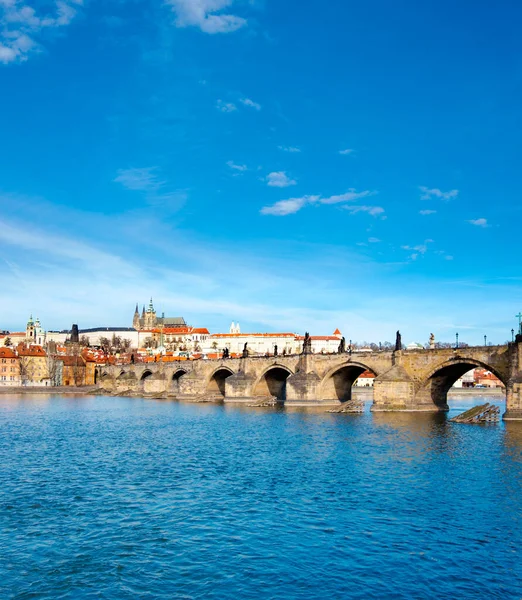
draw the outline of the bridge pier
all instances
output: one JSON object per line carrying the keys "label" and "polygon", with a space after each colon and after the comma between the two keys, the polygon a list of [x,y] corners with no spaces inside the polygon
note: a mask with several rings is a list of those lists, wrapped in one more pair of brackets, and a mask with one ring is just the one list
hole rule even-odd
{"label": "bridge pier", "polygon": [[191,400],[199,396],[205,395],[206,390],[205,381],[196,371],[192,371],[180,377],[178,384],[178,394],[175,396],[181,400]]}
{"label": "bridge pier", "polygon": [[148,393],[160,394],[168,391],[167,377],[163,372],[159,372],[150,376],[143,380],[143,392]]}
{"label": "bridge pier", "polygon": [[374,381],[374,401],[371,408],[372,412],[402,411],[425,410],[430,409],[419,409],[415,408],[415,399],[414,382],[405,370],[400,364],[395,364],[390,370],[377,377]]}
{"label": "bridge pier", "polygon": [[252,403],[253,389],[255,382],[254,377],[245,373],[242,369],[238,373],[227,378],[225,382],[225,394],[224,403]]}
{"label": "bridge pier", "polygon": [[503,416],[503,420],[522,420],[522,377],[519,377],[520,381],[513,382],[506,390],[506,411]]}
{"label": "bridge pier", "polygon": [[339,401],[324,401],[320,400],[320,393],[321,379],[312,368],[312,358],[310,354],[302,354],[299,359],[295,374],[288,377],[286,381],[286,396],[285,405],[292,406],[338,405]]}

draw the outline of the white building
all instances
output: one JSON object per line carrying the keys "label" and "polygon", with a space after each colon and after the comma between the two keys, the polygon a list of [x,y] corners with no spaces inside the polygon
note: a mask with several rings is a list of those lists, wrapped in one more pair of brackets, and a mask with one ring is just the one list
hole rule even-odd
{"label": "white building", "polygon": [[[221,333],[213,334],[204,342],[203,352],[207,354],[222,352],[226,347],[232,355],[241,355],[246,344],[250,355],[257,355],[274,354],[276,346],[279,355],[286,354],[300,354],[303,346],[304,336],[289,332],[279,333],[241,333],[240,324],[232,323],[229,333]],[[333,353],[337,352],[342,336],[341,332],[337,329],[332,336],[311,336],[312,346],[312,353]]]}

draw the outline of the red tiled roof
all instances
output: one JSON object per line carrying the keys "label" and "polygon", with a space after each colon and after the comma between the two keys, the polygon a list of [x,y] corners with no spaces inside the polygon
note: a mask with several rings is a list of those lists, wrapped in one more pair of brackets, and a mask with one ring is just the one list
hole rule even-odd
{"label": "red tiled roof", "polygon": [[335,336],[342,335],[340,330],[338,328],[334,331],[333,335]]}
{"label": "red tiled roof", "polygon": [[41,346],[30,346],[18,345],[17,351],[19,356],[36,357],[46,357],[46,353]]}
{"label": "red tiled roof", "polygon": [[62,356],[59,360],[63,361],[65,367],[84,367],[85,365],[85,361],[82,356],[67,355],[66,356]]}
{"label": "red tiled roof", "polygon": [[7,347],[3,347],[1,348],[0,349],[0,358],[8,358],[12,359],[13,358],[17,358],[17,356],[15,352],[11,349]]}

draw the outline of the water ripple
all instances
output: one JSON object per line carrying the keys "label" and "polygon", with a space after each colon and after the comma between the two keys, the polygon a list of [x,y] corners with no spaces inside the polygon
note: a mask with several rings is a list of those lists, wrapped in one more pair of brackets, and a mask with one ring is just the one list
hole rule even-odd
{"label": "water ripple", "polygon": [[321,598],[522,598],[522,424],[512,423],[491,427],[455,426],[439,415],[331,415],[318,412],[243,409],[239,407],[193,405],[119,398],[1,398],[0,403],[0,538],[3,559],[0,565],[0,597],[13,599],[242,598],[316,599]]}

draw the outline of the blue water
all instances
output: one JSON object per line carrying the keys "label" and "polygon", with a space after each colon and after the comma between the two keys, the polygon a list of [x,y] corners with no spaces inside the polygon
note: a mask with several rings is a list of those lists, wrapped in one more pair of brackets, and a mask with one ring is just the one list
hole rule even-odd
{"label": "blue water", "polygon": [[[522,598],[522,423],[476,426],[449,424],[443,414],[393,414],[333,415],[318,411],[260,409],[119,398],[0,397],[0,597],[23,599],[232,598],[237,599],[394,598]],[[472,400],[456,399],[453,406],[466,408]]]}

